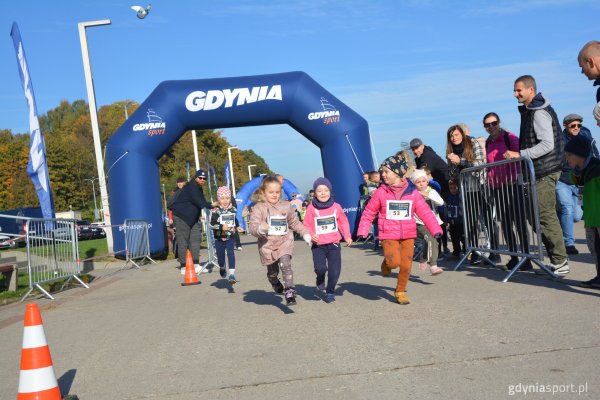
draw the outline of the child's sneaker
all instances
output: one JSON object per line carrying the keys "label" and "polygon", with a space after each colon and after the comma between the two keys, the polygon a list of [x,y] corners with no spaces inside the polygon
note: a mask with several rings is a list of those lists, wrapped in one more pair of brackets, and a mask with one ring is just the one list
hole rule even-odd
{"label": "child's sneaker", "polygon": [[296,293],[294,289],[292,288],[287,288],[285,292],[285,294],[286,302],[288,306],[297,304],[296,303],[295,293],[296,295]]}
{"label": "child's sneaker", "polygon": [[444,270],[436,265],[430,267],[430,272],[432,276],[438,275],[444,272]]}
{"label": "child's sneaker", "polygon": [[390,276],[391,272],[391,268],[387,266],[386,262],[384,260],[381,265],[381,272],[383,277],[387,277]]}
{"label": "child's sneaker", "polygon": [[419,262],[419,269],[422,271],[426,271],[427,267],[427,262],[425,261],[421,261],[423,262]]}
{"label": "child's sneaker", "polygon": [[410,299],[406,294],[406,292],[395,292],[395,296],[398,303],[403,305],[410,304]]}
{"label": "child's sneaker", "polygon": [[276,293],[281,294],[284,292],[284,287],[280,281],[278,281],[277,284],[271,286]]}
{"label": "child's sneaker", "polygon": [[335,302],[335,295],[332,293],[327,293],[326,295],[325,293],[324,301],[327,303],[331,303]]}
{"label": "child's sneaker", "polygon": [[226,276],[226,268],[224,267],[220,267],[219,271],[221,278],[225,278]]}
{"label": "child's sneaker", "polygon": [[235,274],[230,274],[228,278],[229,283],[231,284],[235,284],[237,281],[234,275]]}

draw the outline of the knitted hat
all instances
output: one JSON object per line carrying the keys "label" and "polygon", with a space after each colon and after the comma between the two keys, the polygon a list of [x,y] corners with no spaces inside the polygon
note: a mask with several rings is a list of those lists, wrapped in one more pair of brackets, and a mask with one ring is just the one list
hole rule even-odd
{"label": "knitted hat", "polygon": [[199,178],[199,177],[206,178],[206,174],[205,171],[201,170],[197,170],[195,174],[194,179]]}
{"label": "knitted hat", "polygon": [[185,179],[182,177],[178,177],[177,179],[177,183],[181,183],[185,182]]}
{"label": "knitted hat", "polygon": [[421,178],[425,178],[427,181],[427,176],[426,172],[422,169],[416,169],[410,176],[410,180],[414,183],[416,183],[417,180]]}
{"label": "knitted hat", "polygon": [[331,183],[327,178],[323,177],[320,177],[316,179],[313,184],[313,190],[316,190],[318,186],[323,185],[327,187],[330,191],[332,191],[332,187]]}
{"label": "knitted hat", "polygon": [[389,168],[393,172],[400,177],[403,177],[407,173],[409,166],[406,160],[401,154],[397,156],[391,156],[386,159],[381,165],[381,166]]}
{"label": "knitted hat", "polygon": [[218,198],[222,197],[225,198],[229,198],[231,197],[231,193],[230,189],[226,186],[222,186],[217,189],[217,196]]}
{"label": "knitted hat", "polygon": [[564,146],[564,151],[580,157],[586,159],[589,155],[591,151],[591,144],[589,140],[581,135],[576,135]]}

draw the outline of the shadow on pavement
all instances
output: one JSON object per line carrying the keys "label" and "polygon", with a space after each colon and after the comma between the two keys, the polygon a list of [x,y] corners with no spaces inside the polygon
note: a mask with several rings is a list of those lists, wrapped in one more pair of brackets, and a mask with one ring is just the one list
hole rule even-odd
{"label": "shadow on pavement", "polygon": [[61,377],[57,379],[61,394],[64,396],[68,395],[71,389],[72,385],[74,381],[77,370],[75,369],[71,369],[67,371],[61,376]]}

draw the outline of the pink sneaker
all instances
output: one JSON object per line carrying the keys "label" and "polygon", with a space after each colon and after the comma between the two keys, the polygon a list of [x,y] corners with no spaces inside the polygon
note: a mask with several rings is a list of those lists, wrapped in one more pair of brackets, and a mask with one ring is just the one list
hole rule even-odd
{"label": "pink sneaker", "polygon": [[444,272],[444,270],[436,265],[430,267],[430,272],[432,276],[438,275]]}
{"label": "pink sneaker", "polygon": [[426,271],[427,267],[427,262],[425,261],[421,262],[419,262],[419,269],[422,271]]}

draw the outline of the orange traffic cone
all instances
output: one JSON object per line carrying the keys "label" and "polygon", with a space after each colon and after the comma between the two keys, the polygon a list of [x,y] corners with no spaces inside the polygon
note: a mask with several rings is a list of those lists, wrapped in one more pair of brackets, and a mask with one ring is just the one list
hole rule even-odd
{"label": "orange traffic cone", "polygon": [[186,267],[184,279],[184,282],[181,283],[182,286],[195,285],[200,284],[200,281],[198,280],[190,250],[187,250],[186,257]]}
{"label": "orange traffic cone", "polygon": [[17,400],[61,400],[61,394],[54,371],[50,353],[45,336],[40,311],[36,303],[26,305],[24,320],[24,330],[20,370],[18,396]]}

